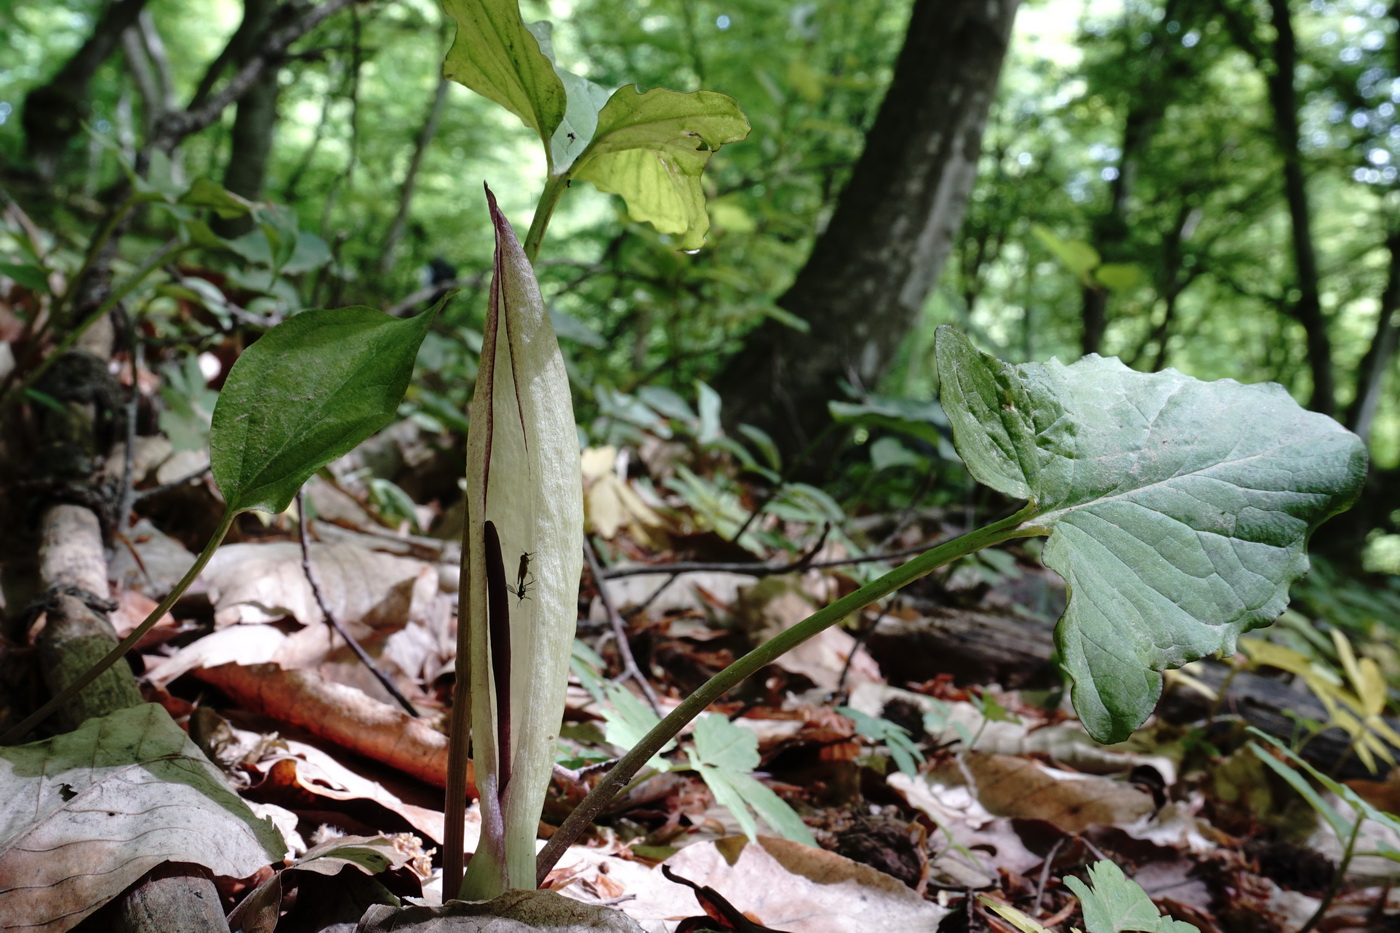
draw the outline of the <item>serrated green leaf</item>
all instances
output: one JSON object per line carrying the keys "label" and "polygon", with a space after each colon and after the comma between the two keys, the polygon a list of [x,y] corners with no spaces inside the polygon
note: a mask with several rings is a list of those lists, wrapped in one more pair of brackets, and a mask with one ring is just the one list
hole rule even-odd
{"label": "serrated green leaf", "polygon": [[[1359,819],[1371,820],[1381,826],[1393,837],[1400,836],[1400,819],[1374,806],[1346,785],[1317,770],[1277,739],[1254,727],[1248,727],[1247,731],[1257,740],[1267,743],[1276,752],[1346,802]],[[1345,842],[1354,823],[1346,818],[1311,786],[1301,774],[1255,743],[1251,749],[1260,760],[1287,781],[1327,822],[1339,839]],[[1376,851],[1357,853],[1379,855],[1393,861],[1400,861],[1400,851],[1382,839],[1378,839]]]}
{"label": "serrated green leaf", "polygon": [[[609,744],[625,749],[636,745],[661,721],[654,712],[626,688],[617,683],[608,683],[603,691],[610,706],[603,709],[602,714],[606,723],[605,738]],[[646,765],[662,773],[670,770],[670,763],[660,756],[675,746],[675,741],[670,741],[649,761]]]}
{"label": "serrated green leaf", "polygon": [[546,145],[564,117],[566,106],[565,89],[551,63],[521,19],[517,0],[445,0],[444,9],[457,22],[457,33],[444,62],[444,75],[504,107],[519,117],[528,128],[535,130]]}
{"label": "serrated green leaf", "polygon": [[757,737],[753,732],[735,725],[722,716],[708,714],[696,722],[693,734],[694,747],[691,761],[730,771],[748,773],[758,766],[760,759],[757,749]]}
{"label": "serrated green leaf", "polygon": [[1070,602],[1055,632],[1063,666],[1073,681],[1074,709],[1098,741],[1121,741],[1149,715],[1161,691],[1160,671],[1218,652],[1233,652],[1238,635],[1271,622],[1286,606],[1288,585],[1309,568],[1304,546],[1313,528],[1354,501],[1365,475],[1366,455],[1361,441],[1330,418],[1301,409],[1278,385],[1243,385],[1228,379],[1207,384],[1172,370],[1151,374],[1132,371],[1116,360],[1090,356],[1068,367],[1057,361],[1011,366],[975,350],[965,336],[945,326],[937,334],[936,352],[944,402],[961,456],[976,480],[1028,502],[1021,533],[1049,535],[1042,560],[1067,580]]}
{"label": "serrated green leaf", "polygon": [[682,93],[658,87],[643,93],[631,84],[616,91],[599,113],[594,138],[573,166],[572,174],[624,199],[632,219],[652,224],[659,232],[677,235],[680,249],[693,250],[702,247],[709,223],[699,177],[712,154],[724,144],[744,139],[749,131],[749,123],[732,97],[709,91]]}
{"label": "serrated green leaf", "polygon": [[753,814],[763,819],[768,826],[787,839],[815,846],[815,840],[799,816],[778,796],[749,773],[760,764],[756,735],[718,715],[707,715],[696,722],[693,737],[693,748],[687,752],[692,767],[703,777],[718,803],[730,811],[751,841],[757,838],[757,826]]}
{"label": "serrated green leaf", "polygon": [[1193,925],[1162,916],[1144,890],[1134,881],[1126,877],[1120,868],[1112,862],[1101,860],[1088,867],[1091,886],[1072,876],[1064,878],[1065,883],[1080,900],[1087,933],[1198,933]]}
{"label": "serrated green leaf", "polygon": [[[816,848],[817,844],[810,830],[795,811],[770,788],[749,774],[740,772],[723,772],[724,778],[742,803],[753,810],[754,814],[783,838]],[[706,769],[702,771],[709,783],[719,769]]]}
{"label": "serrated green leaf", "polygon": [[756,841],[758,830],[757,823],[752,812],[741,794],[730,779],[737,773],[725,769],[692,762],[693,767],[701,775],[714,797],[716,802],[733,815],[741,830],[749,840]]}
{"label": "serrated green leaf", "polygon": [[285,510],[303,483],[320,467],[349,451],[388,422],[395,413],[409,381],[419,345],[443,301],[431,310],[405,321],[366,307],[307,310],[276,326],[245,351],[231,369],[213,414],[210,438],[212,472],[231,510],[256,509],[277,513]]}

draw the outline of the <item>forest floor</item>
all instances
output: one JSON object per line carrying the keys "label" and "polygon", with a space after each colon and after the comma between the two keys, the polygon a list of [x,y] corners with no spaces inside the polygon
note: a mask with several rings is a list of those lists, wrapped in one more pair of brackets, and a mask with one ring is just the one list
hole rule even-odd
{"label": "forest floor", "polygon": [[[1319,728],[1350,722],[1294,676],[1240,694],[1241,677],[1263,677],[1265,665],[1241,658],[1169,676],[1161,714],[1123,746],[1098,747],[1072,717],[1051,656],[1064,587],[1027,552],[1011,551],[969,560],[799,647],[711,710],[732,729],[718,754],[697,731],[655,762],[551,872],[545,887],[623,912],[646,930],[940,931],[1036,929],[993,912],[988,900],[1015,907],[1049,930],[1155,930],[1158,910],[1203,932],[1400,929],[1394,862],[1369,853],[1400,845],[1384,818],[1366,820],[1330,791],[1309,804],[1287,782],[1300,769],[1242,731],[1247,719],[1294,739],[1312,722]],[[451,700],[458,559],[453,512],[431,504],[454,488],[457,451],[406,423],[341,461],[307,487],[309,551],[291,517],[244,519],[187,596],[138,650],[144,697],[166,709],[240,797],[279,828],[289,847],[285,866],[217,882],[237,927],[248,931],[351,929],[366,905],[414,897],[439,902],[446,755],[445,712]],[[760,517],[753,540],[794,542],[792,551],[758,554],[729,542],[691,501],[627,478],[613,453],[594,450],[586,461],[589,532],[604,572],[584,573],[573,681],[542,836],[582,797],[599,768],[727,662],[878,572],[815,523]],[[147,437],[134,455],[139,484],[162,490],[141,500],[142,521],[117,536],[110,568],[119,634],[136,626],[189,567],[220,507],[202,457]],[[103,883],[71,846],[49,855],[22,915],[0,918],[0,929],[29,929],[27,917],[80,917],[122,893],[124,874]],[[1400,783],[1385,780],[1389,747],[1359,726],[1304,745],[1304,755],[1382,811],[1396,809]],[[958,533],[953,513],[862,518],[860,536],[882,553],[903,553]],[[429,534],[411,534],[369,508],[368,467],[388,461]],[[1131,898],[1095,875],[1093,905],[1073,882],[1102,860],[1116,864],[1152,898],[1151,918],[1129,921]],[[755,775],[797,814],[819,847],[780,837],[771,803],[725,780],[726,770]],[[129,857],[171,855],[154,841],[161,817],[149,808],[130,837],[108,842]],[[397,701],[327,623],[327,614],[361,643],[402,697]],[[652,478],[675,470],[660,448],[642,458]],[[753,496],[732,486],[727,507],[741,518]],[[7,793],[41,779],[11,765]],[[31,663],[24,645],[8,648],[8,670]],[[66,845],[85,840],[72,823],[53,829]],[[1341,840],[1327,822],[1326,804],[1349,836]],[[480,819],[469,811],[468,849]],[[95,786],[113,777],[93,764]],[[323,596],[308,583],[305,556]]]}

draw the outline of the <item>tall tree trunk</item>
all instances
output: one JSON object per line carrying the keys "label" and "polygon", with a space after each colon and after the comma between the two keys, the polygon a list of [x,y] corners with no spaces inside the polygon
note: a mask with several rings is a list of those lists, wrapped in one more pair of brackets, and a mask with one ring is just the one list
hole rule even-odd
{"label": "tall tree trunk", "polygon": [[874,386],[919,314],[952,245],[975,174],[981,141],[1019,0],[915,0],[909,27],[889,89],[832,218],[791,288],[777,303],[810,325],[804,334],[771,320],[756,328],[717,381],[727,401],[726,418],[757,425],[769,433],[789,460],[802,451],[829,421],[827,406],[843,380],[861,387]]}
{"label": "tall tree trunk", "polygon": [[1289,310],[1305,330],[1309,364],[1313,385],[1310,407],[1329,415],[1335,411],[1336,397],[1330,338],[1321,305],[1319,280],[1298,126],[1298,102],[1295,84],[1297,51],[1288,0],[1269,0],[1275,34],[1273,70],[1266,73],[1277,139],[1284,164],[1284,187],[1292,228],[1292,246],[1298,297]]}
{"label": "tall tree trunk", "polygon": [[384,239],[377,271],[381,277],[386,276],[392,271],[399,244],[402,240],[411,206],[417,180],[426,152],[437,131],[446,99],[449,83],[446,78],[441,78],[436,88],[433,99],[424,122],[415,139],[413,152],[400,189],[400,196],[398,208]]}
{"label": "tall tree trunk", "polygon": [[1386,239],[1390,257],[1388,280],[1380,298],[1379,314],[1375,333],[1358,368],[1358,380],[1356,393],[1345,415],[1346,426],[1364,440],[1368,442],[1375,414],[1382,398],[1386,380],[1400,342],[1400,231],[1392,231]]}
{"label": "tall tree trunk", "polygon": [[[279,94],[279,68],[273,65],[266,68],[259,78],[238,101],[232,133],[229,157],[223,177],[224,188],[251,201],[262,197],[277,118],[277,101]],[[240,64],[251,58],[256,52],[272,21],[276,6],[275,0],[245,0],[243,20],[229,45],[232,60]],[[222,236],[234,237],[252,230],[252,217],[242,216],[215,222],[213,229]]]}
{"label": "tall tree trunk", "polygon": [[27,153],[40,177],[49,182],[55,176],[60,158],[72,137],[77,133],[87,112],[88,87],[96,71],[117,47],[123,34],[136,20],[148,0],[112,0],[96,23],[90,36],[48,83],[34,88],[26,97],[21,120]]}
{"label": "tall tree trunk", "polygon": [[[1091,219],[1090,241],[1105,262],[1119,262],[1128,258],[1126,245],[1133,231],[1129,213],[1142,159],[1164,117],[1174,91],[1189,80],[1189,73],[1183,74],[1182,47],[1176,31],[1182,27],[1178,0],[1167,0],[1156,22],[1147,28],[1148,42],[1146,49],[1135,49],[1134,57],[1143,59],[1129,85],[1116,94],[1117,89],[1107,89],[1111,95],[1126,97],[1126,108],[1115,175],[1110,183],[1108,208]],[[1082,320],[1081,349],[1084,354],[1100,353],[1109,319],[1109,290],[1099,285],[1087,285],[1082,290]],[[1125,12],[1121,30],[1135,44],[1142,30],[1135,28],[1137,17]]]}

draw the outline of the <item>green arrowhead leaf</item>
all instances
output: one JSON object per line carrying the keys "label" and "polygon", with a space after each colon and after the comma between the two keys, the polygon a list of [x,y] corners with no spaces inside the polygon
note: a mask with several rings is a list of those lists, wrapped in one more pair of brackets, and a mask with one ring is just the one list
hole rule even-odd
{"label": "green arrowhead leaf", "polygon": [[444,7],[457,24],[457,34],[444,63],[444,75],[504,107],[516,115],[548,145],[565,112],[566,106],[565,90],[550,61],[542,52],[536,39],[525,26],[520,16],[517,0],[445,0]]}
{"label": "green arrowhead leaf", "polygon": [[230,510],[258,509],[275,513],[285,510],[303,483],[321,467],[350,450],[388,422],[397,409],[409,381],[419,346],[442,302],[433,309],[410,319],[398,319],[368,307],[307,310],[276,326],[245,351],[232,368],[213,413],[210,434],[212,471]]}
{"label": "green arrowhead leaf", "polygon": [[599,113],[592,141],[573,166],[573,177],[589,181],[603,190],[622,196],[632,219],[650,223],[660,232],[678,235],[681,249],[699,249],[710,225],[699,178],[712,153],[724,144],[745,139],[750,125],[735,101],[726,95],[707,91],[683,93],[657,87],[642,94],[632,84],[615,92]]}
{"label": "green arrowhead leaf", "polygon": [[1055,633],[1063,666],[1073,681],[1073,706],[1098,741],[1121,741],[1149,715],[1161,691],[1160,671],[1218,652],[1232,652],[1239,634],[1271,623],[1286,606],[1288,585],[1309,568],[1303,548],[1313,528],[1354,501],[1365,475],[1366,457],[1361,441],[1330,418],[1301,409],[1278,385],[1243,385],[1228,379],[1207,384],[1171,370],[1153,374],[1134,372],[1116,360],[1091,355],[1067,367],[1058,361],[1012,366],[975,350],[965,336],[948,327],[938,329],[936,352],[944,408],[951,422],[958,451],[976,480],[1027,501],[1022,532],[1050,535],[1042,559],[1067,581],[1070,601]]}

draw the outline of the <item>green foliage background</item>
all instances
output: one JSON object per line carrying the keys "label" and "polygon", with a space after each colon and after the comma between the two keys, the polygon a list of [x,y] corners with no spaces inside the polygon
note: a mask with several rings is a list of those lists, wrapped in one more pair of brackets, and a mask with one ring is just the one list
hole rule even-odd
{"label": "green foliage background", "polygon": [[[1173,365],[1202,379],[1277,380],[1304,401],[1311,390],[1304,333],[1282,308],[1293,293],[1289,220],[1262,72],[1222,23],[1221,8],[1247,17],[1262,48],[1273,40],[1265,7],[1240,0],[1131,0],[1127,3],[1035,1],[1023,4],[963,232],[920,326],[881,391],[927,399],[935,388],[932,329],[951,321],[1004,360],[1078,357],[1083,283],[1033,231],[1092,247],[1111,293],[1103,351],[1143,370]],[[834,0],[776,4],[763,0],[524,0],[525,18],[551,20],[560,63],[609,88],[623,83],[721,91],[740,101],[754,128],[747,142],[727,147],[705,172],[713,226],[706,249],[686,255],[646,227],[627,222],[619,200],[580,184],[568,193],[550,230],[539,278],[560,326],[585,424],[615,424],[617,394],[658,386],[694,400],[694,381],[710,378],[756,322],[771,313],[827,219],[884,93],[909,6]],[[418,131],[431,104],[451,30],[433,0],[369,4],[321,25],[286,66],[268,199],[292,204],[302,225],[329,243],[336,260],[330,273],[302,274],[280,300],[301,306],[388,305],[418,287],[418,269],[440,255],[470,278],[489,268],[490,236],[481,219],[480,181],[488,180],[517,226],[526,224],[545,173],[537,143],[514,117],[455,84],[421,170],[407,234],[388,277],[375,272]],[[1376,323],[1389,269],[1388,237],[1397,225],[1396,29],[1386,8],[1363,0],[1292,4],[1300,57],[1295,84],[1326,314],[1344,411]],[[25,93],[71,55],[103,6],[95,0],[17,5],[0,16],[0,162],[23,165],[19,110]],[[112,151],[81,139],[67,160],[56,192],[9,191],[76,252],[119,168]],[[240,3],[150,0],[183,103],[241,16]],[[461,406],[475,369],[455,338],[475,331],[484,299],[471,291],[449,305],[424,353],[430,370],[419,390],[441,413]],[[93,88],[92,130],[120,142],[139,127],[140,107],[119,55],[112,57]],[[1377,467],[1400,466],[1400,396],[1393,362],[1369,444]],[[220,176],[232,115],[181,147],[186,176]],[[1156,120],[1129,167],[1122,163],[1125,127],[1144,112]],[[1114,214],[1113,181],[1123,171],[1133,172],[1128,202]]]}

